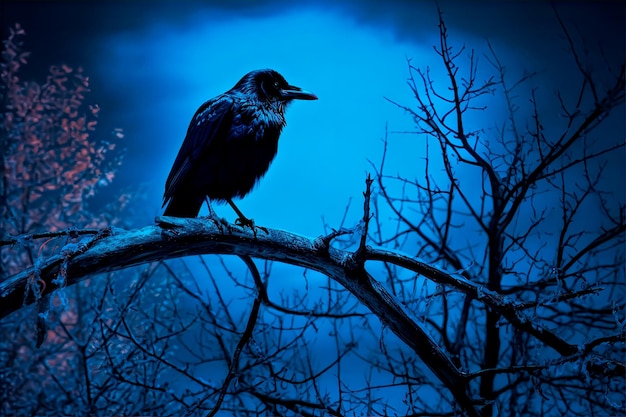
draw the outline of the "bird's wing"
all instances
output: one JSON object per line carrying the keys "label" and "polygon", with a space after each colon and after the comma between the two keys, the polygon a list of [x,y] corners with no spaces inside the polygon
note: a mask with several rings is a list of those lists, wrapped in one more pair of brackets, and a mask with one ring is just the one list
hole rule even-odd
{"label": "bird's wing", "polygon": [[191,121],[185,138],[173,165],[165,185],[164,201],[163,206],[173,196],[179,186],[187,177],[192,170],[194,163],[200,156],[209,150],[214,140],[219,137],[226,137],[233,120],[233,98],[224,94],[205,102],[196,112]]}

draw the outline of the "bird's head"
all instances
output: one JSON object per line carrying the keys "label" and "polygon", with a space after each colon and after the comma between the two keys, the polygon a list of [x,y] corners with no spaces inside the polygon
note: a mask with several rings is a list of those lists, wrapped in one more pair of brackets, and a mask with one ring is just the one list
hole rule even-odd
{"label": "bird's head", "polygon": [[316,95],[301,88],[289,84],[282,75],[275,71],[270,69],[256,70],[248,73],[236,84],[233,90],[238,90],[246,94],[255,95],[259,101],[273,103],[279,103],[281,107],[292,100],[298,99],[301,100],[318,100]]}

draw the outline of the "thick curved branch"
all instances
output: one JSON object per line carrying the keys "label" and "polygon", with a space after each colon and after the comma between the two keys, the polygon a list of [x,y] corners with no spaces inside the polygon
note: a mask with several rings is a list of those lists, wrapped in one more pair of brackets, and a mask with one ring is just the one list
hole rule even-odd
{"label": "thick curved branch", "polygon": [[[4,301],[0,304],[0,319],[64,285],[72,285],[97,273],[114,271],[141,264],[192,255],[209,254],[226,254],[249,256],[286,263],[314,270],[330,277],[347,289],[420,357],[424,362],[450,391],[459,405],[470,415],[476,416],[480,415],[468,393],[465,374],[458,370],[448,356],[409,315],[401,304],[377,281],[364,269],[365,259],[352,253],[329,247],[329,240],[322,238],[313,240],[286,232],[270,229],[267,233],[233,230],[224,234],[213,222],[200,219],[186,219],[167,217],[158,217],[156,225],[130,231],[112,230],[111,235],[92,242],[87,250],[70,254],[56,255],[38,263],[36,270],[30,269],[15,275],[0,283],[0,295]],[[37,282],[43,283],[35,297],[32,286]],[[60,273],[64,279],[58,279]]]}

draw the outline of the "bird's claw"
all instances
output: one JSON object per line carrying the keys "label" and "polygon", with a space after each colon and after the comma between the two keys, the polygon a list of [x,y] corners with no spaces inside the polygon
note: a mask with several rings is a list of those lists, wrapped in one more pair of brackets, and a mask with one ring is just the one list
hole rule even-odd
{"label": "bird's claw", "polygon": [[210,212],[208,216],[204,217],[205,219],[209,220],[217,227],[219,231],[223,234],[227,231],[231,234],[232,234],[230,223],[224,218],[217,216],[214,212]]}
{"label": "bird's claw", "polygon": [[236,225],[243,228],[248,227],[252,230],[256,238],[256,230],[259,229],[265,232],[265,234],[269,234],[269,232],[267,228],[260,226],[256,226],[253,219],[249,219],[245,217],[240,217],[235,220],[235,225]]}

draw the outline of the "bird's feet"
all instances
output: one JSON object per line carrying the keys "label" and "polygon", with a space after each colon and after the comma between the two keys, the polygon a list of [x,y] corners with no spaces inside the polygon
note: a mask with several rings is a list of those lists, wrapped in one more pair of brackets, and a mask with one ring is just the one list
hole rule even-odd
{"label": "bird's feet", "polygon": [[201,217],[212,222],[218,229],[224,235],[227,231],[230,235],[232,233],[231,224],[224,218],[218,216],[211,210],[207,216]]}
{"label": "bird's feet", "polygon": [[260,226],[256,226],[253,219],[249,219],[244,216],[241,216],[235,220],[235,225],[239,226],[243,228],[248,227],[252,230],[256,238],[256,230],[259,229],[265,232],[265,234],[269,234],[268,229],[264,227]]}

